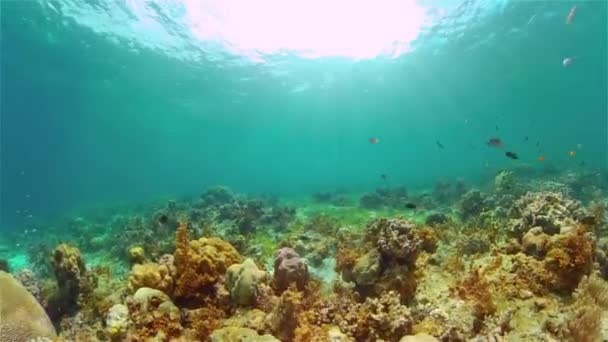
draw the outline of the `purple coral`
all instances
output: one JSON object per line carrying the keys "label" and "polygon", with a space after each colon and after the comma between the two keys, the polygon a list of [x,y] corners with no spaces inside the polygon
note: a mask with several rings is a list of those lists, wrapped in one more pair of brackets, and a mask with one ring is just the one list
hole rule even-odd
{"label": "purple coral", "polygon": [[308,280],[308,267],[295,251],[291,248],[285,247],[277,251],[274,264],[274,281],[276,289],[280,291],[286,290],[290,285],[295,283],[298,290],[304,290],[306,283]]}

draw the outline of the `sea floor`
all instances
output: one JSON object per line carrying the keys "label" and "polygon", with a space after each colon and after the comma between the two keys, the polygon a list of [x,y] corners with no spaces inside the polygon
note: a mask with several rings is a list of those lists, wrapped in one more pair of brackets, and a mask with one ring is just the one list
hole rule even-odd
{"label": "sea floor", "polygon": [[63,341],[512,341],[608,341],[608,225],[607,220],[608,176],[598,173],[571,172],[520,176],[516,171],[503,171],[481,186],[473,187],[460,182],[440,182],[432,189],[410,193],[403,187],[385,187],[361,194],[333,190],[295,198],[255,197],[235,193],[225,187],[215,187],[192,199],[159,202],[118,209],[108,209],[32,224],[0,238],[0,261],[40,303],[54,324],[55,332],[43,332],[36,336]]}

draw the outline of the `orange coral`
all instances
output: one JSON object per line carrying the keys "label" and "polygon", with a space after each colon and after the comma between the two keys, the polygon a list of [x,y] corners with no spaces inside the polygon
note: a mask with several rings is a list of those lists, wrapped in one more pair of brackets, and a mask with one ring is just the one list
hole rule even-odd
{"label": "orange coral", "polygon": [[202,341],[206,341],[214,330],[220,327],[223,319],[226,317],[226,312],[214,305],[206,305],[206,306],[198,309],[186,311],[185,318],[185,323],[186,327],[190,328],[196,332],[198,338]]}
{"label": "orange coral", "polygon": [[556,238],[549,241],[547,249],[548,251],[545,260],[545,268],[554,273],[555,279],[549,285],[552,290],[561,291],[563,290],[571,292],[576,288],[583,276],[588,275],[593,267],[593,260],[594,246],[593,242],[586,234],[584,228],[579,228],[573,233],[556,236]]}
{"label": "orange coral", "polygon": [[176,299],[195,300],[203,298],[211,294],[215,293],[214,285],[222,280],[228,267],[241,261],[241,257],[233,246],[223,240],[215,238],[202,238],[198,240],[189,241],[187,234],[187,227],[185,223],[181,223],[176,234],[176,250],[174,254],[174,261],[176,269],[176,275],[174,293]]}
{"label": "orange coral", "polygon": [[492,295],[489,288],[489,285],[483,276],[483,274],[479,268],[472,268],[469,276],[459,281],[456,285],[450,289],[459,295],[458,296],[464,299],[473,300],[474,302],[474,313],[476,319],[483,320],[487,316],[494,314],[496,310],[496,306],[492,299]]}

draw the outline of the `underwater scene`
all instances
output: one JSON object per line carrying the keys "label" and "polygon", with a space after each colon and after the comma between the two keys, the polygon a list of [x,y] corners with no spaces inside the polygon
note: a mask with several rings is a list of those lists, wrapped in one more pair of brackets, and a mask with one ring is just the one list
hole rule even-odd
{"label": "underwater scene", "polygon": [[608,1],[453,0],[13,0],[0,2],[0,181],[0,342],[312,341],[317,342],[547,341],[608,342]]}

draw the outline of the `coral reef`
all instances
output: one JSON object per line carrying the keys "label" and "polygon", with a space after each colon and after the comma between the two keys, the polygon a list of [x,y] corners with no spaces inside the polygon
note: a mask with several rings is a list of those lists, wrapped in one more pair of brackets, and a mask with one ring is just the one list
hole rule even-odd
{"label": "coral reef", "polygon": [[174,290],[174,296],[179,299],[198,299],[215,293],[215,284],[222,281],[228,267],[241,261],[241,257],[237,251],[228,243],[220,239],[214,238],[204,238],[190,241],[188,238],[187,228],[186,224],[181,224],[176,233],[176,249],[174,255],[174,261],[176,272]]}
{"label": "coral reef", "polygon": [[62,300],[66,301],[69,306],[83,304],[85,297],[89,295],[93,289],[95,281],[92,274],[87,272],[84,261],[78,248],[65,244],[59,244],[52,253],[51,261],[51,265],[56,278],[61,295]]}
{"label": "coral reef", "polygon": [[265,271],[259,270],[252,259],[248,258],[241,264],[236,264],[232,265],[227,269],[226,276],[226,285],[230,293],[232,301],[239,305],[248,306],[254,304],[257,291],[257,285],[267,279],[267,275]]}
{"label": "coral reef", "polygon": [[136,264],[142,263],[146,260],[144,248],[140,246],[134,246],[129,249],[129,258],[131,262],[131,263]]}
{"label": "coral reef", "polygon": [[179,337],[183,329],[180,322],[181,318],[180,310],[175,306],[167,295],[158,290],[143,287],[137,290],[134,295],[127,298],[126,303],[132,324],[127,334],[127,339],[136,341],[141,340],[168,340]]}
{"label": "coral reef", "polygon": [[267,334],[263,335],[260,335],[254,330],[246,328],[234,327],[226,327],[217,330],[212,333],[210,337],[212,342],[279,342],[279,340],[272,336]]}
{"label": "coral reef", "polygon": [[[409,309],[400,303],[399,294],[390,291],[385,293],[379,298],[368,298],[364,303],[358,303],[351,297],[340,298],[334,297],[323,299],[313,304],[313,307],[300,315],[300,322],[295,332],[295,341],[310,341],[316,335],[324,334],[327,336],[328,331],[323,331],[323,327],[334,325],[338,327],[340,332],[357,341],[399,341],[402,337],[411,333],[413,324]],[[320,339],[325,342],[328,339]]]}
{"label": "coral reef", "polygon": [[375,241],[376,248],[384,260],[396,262],[400,264],[406,264],[413,265],[420,251],[423,242],[416,233],[416,225],[410,221],[397,219],[379,219],[370,223],[368,227],[370,238]]}
{"label": "coral reef", "polygon": [[484,198],[479,190],[475,190],[473,189],[463,194],[460,200],[459,207],[460,205],[460,213],[463,219],[467,219],[475,217],[481,213],[484,208]]}
{"label": "coral reef", "polygon": [[308,272],[308,267],[295,251],[289,247],[285,247],[277,250],[274,262],[274,287],[280,292],[286,290],[290,285],[294,284],[300,290],[304,290],[309,277]]}
{"label": "coral reef", "polygon": [[[23,239],[22,249],[14,249],[0,237],[2,257],[6,254],[21,291],[44,308],[57,329],[59,341],[264,341],[322,342],[331,341],[600,341],[608,339],[608,302],[606,298],[608,271],[608,220],[606,208],[608,180],[571,171],[533,172],[523,167],[496,172],[489,169],[485,178],[475,185],[482,190],[470,190],[461,182],[438,182],[429,196],[429,190],[409,191],[401,187],[381,187],[360,196],[359,206],[347,202],[358,195],[335,191],[318,192],[311,198],[240,195],[222,187],[209,188],[199,199],[189,197],[62,219],[47,225],[43,239],[36,234],[15,233],[9,237]],[[17,293],[8,301],[0,300],[0,314],[6,317],[6,306],[25,299]],[[40,316],[35,312],[32,319],[17,327],[25,330]],[[3,296],[5,274],[0,272],[0,290]],[[10,339],[5,335],[9,330],[0,329],[0,340]]]}
{"label": "coral reef", "polygon": [[32,295],[10,275],[4,271],[0,271],[0,341],[9,341],[24,342],[36,339],[52,339],[56,337],[56,332],[49,318],[46,314],[44,310]]}
{"label": "coral reef", "polygon": [[146,263],[144,264],[135,264],[132,269],[128,281],[128,289],[132,292],[136,292],[139,288],[146,287],[155,289],[161,291],[170,296],[172,295],[174,283],[174,274],[171,273],[170,268],[166,265],[151,263]]}
{"label": "coral reef", "polygon": [[512,218],[509,224],[509,230],[516,236],[521,236],[533,227],[541,227],[544,233],[552,235],[559,233],[564,229],[571,229],[587,215],[581,207],[579,203],[566,197],[562,193],[548,192],[544,192],[536,193],[528,192],[514,203],[509,212]]}
{"label": "coral reef", "polygon": [[129,312],[127,306],[120,304],[116,304],[108,310],[105,323],[107,331],[109,336],[111,340],[115,341],[119,341],[125,338],[129,328],[131,324],[129,317]]}

